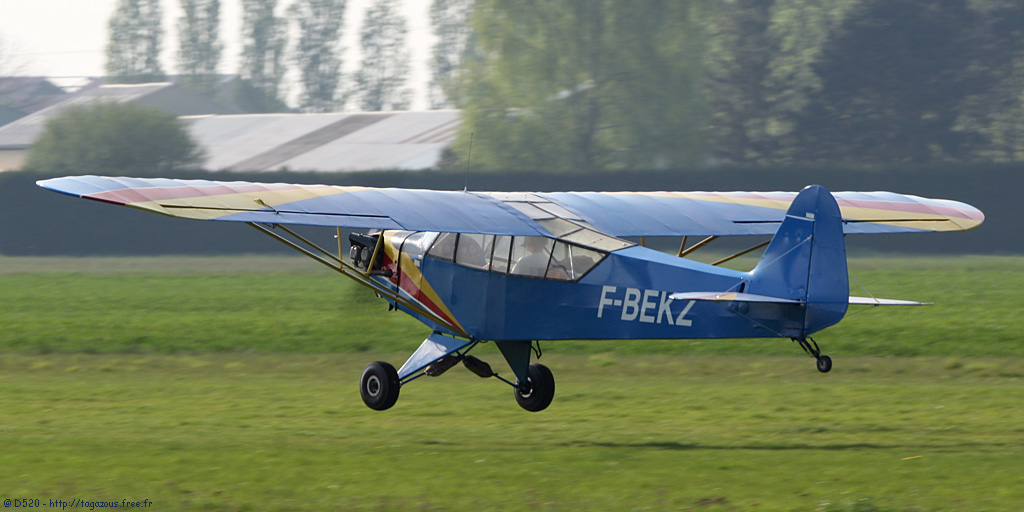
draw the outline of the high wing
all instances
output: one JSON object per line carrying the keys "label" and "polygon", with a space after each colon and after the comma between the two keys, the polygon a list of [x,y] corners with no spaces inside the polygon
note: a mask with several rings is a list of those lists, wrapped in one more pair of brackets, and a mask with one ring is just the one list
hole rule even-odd
{"label": "high wing", "polygon": [[160,179],[116,178],[93,176],[77,176],[40,181],[38,185],[51,190],[88,199],[129,206],[170,216],[206,220],[361,228],[398,229],[516,235],[520,236],[545,234],[536,223],[489,197],[460,192],[366,187]]}
{"label": "high wing", "polygon": [[[142,209],[176,217],[222,221],[474,233],[523,236],[540,235],[561,236],[564,229],[574,229],[566,221],[615,237],[769,235],[776,232],[796,192],[567,192],[547,193],[467,192],[392,188],[213,181],[75,176],[38,181],[40,187],[75,196]],[[884,233],[968,230],[985,220],[981,211],[965,203],[884,192],[835,192],[844,222],[844,233]]]}
{"label": "high wing", "polygon": [[[622,237],[653,236],[770,235],[776,232],[797,192],[623,192],[607,193],[585,192],[539,194],[577,212],[607,233]],[[844,223],[844,234],[957,231],[972,229],[983,222],[984,216],[981,211],[965,203],[886,192],[838,192],[833,194],[839,204]]]}

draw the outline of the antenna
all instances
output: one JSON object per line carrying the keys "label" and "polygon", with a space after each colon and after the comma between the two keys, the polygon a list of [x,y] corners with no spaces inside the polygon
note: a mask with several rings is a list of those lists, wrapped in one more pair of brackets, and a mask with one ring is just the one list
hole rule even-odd
{"label": "antenna", "polygon": [[467,161],[465,172],[464,192],[468,192],[468,180],[471,163],[472,154],[473,140],[475,132],[471,132],[471,136]]}

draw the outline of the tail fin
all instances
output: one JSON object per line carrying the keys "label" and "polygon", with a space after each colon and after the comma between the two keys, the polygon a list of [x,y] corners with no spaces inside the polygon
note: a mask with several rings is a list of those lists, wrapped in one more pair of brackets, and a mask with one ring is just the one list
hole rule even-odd
{"label": "tail fin", "polygon": [[814,185],[805,188],[795,197],[781,225],[758,264],[752,272],[745,292],[806,303],[803,331],[805,336],[839,322],[845,314],[849,303],[849,286],[842,218],[838,204],[830,192],[821,186]]}

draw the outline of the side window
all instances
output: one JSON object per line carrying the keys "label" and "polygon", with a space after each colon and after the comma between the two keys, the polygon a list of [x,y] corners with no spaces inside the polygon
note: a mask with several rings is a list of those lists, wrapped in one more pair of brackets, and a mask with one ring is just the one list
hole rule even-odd
{"label": "side window", "polygon": [[493,235],[470,234],[462,233],[459,238],[455,260],[456,263],[462,265],[474,268],[483,269],[487,268],[488,257],[493,241]]}
{"label": "side window", "polygon": [[545,277],[551,253],[554,240],[546,237],[516,237],[513,245],[511,274],[515,275],[535,277]]}
{"label": "side window", "polygon": [[573,276],[572,271],[569,245],[560,241],[556,241],[553,248],[545,277],[549,279],[560,280],[572,280]]}
{"label": "side window", "polygon": [[604,258],[604,254],[598,251],[571,245],[568,246],[569,257],[568,264],[570,271],[571,279],[576,280],[581,278]]}
{"label": "side window", "polygon": [[496,236],[494,240],[494,246],[491,257],[491,265],[490,270],[499,273],[507,273],[509,268],[509,260],[513,237],[509,236]]}
{"label": "side window", "polygon": [[458,235],[455,233],[443,233],[437,237],[427,254],[428,256],[449,261],[453,261],[454,257],[456,242]]}

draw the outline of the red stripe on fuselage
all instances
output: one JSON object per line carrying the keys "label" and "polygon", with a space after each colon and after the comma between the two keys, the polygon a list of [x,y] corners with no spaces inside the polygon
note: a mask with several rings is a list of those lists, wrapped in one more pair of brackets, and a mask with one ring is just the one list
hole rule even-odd
{"label": "red stripe on fuselage", "polygon": [[[454,326],[458,325],[455,320],[445,313],[443,309],[437,304],[419,288],[413,280],[407,277],[403,278],[399,277],[399,281],[401,290],[406,292],[411,298],[438,316]],[[389,267],[398,268],[401,273],[400,266],[394,264],[393,260],[385,256],[384,267]]]}

